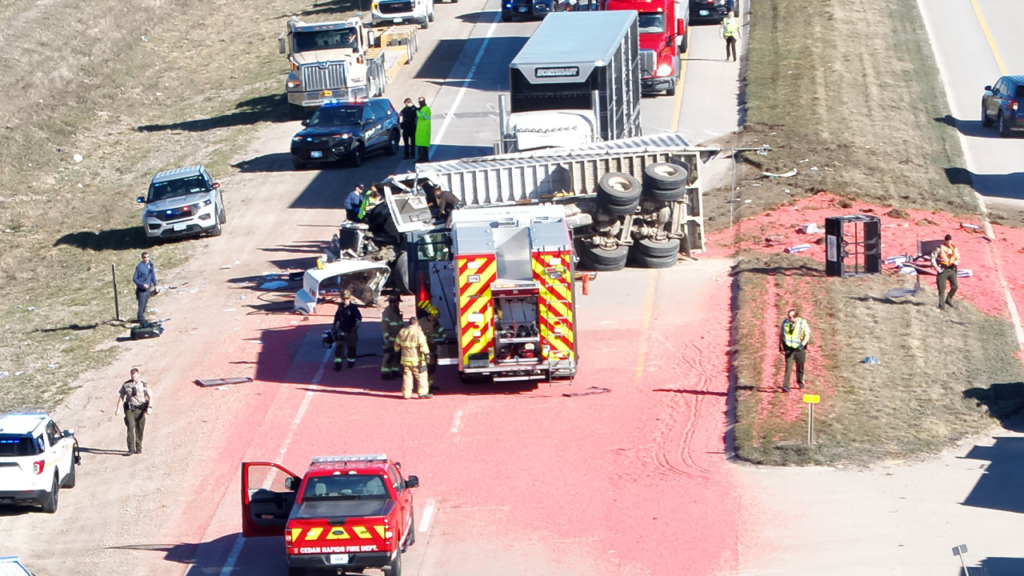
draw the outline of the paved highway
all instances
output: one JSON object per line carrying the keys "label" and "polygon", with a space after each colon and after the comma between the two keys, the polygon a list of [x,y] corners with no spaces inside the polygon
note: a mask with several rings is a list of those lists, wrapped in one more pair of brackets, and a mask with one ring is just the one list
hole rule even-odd
{"label": "paved highway", "polygon": [[1024,200],[1024,137],[1001,138],[995,126],[986,128],[980,123],[980,104],[984,86],[994,84],[1000,75],[1024,73],[1024,38],[1020,24],[1024,19],[1024,3],[1014,0],[919,0],[934,48],[957,128],[961,133],[967,169],[971,172],[974,188],[991,203],[999,204],[1008,199]]}
{"label": "paved highway", "polygon": [[[431,401],[400,401],[397,383],[378,380],[380,339],[376,309],[365,310],[358,368],[334,374],[319,340],[334,307],[309,320],[274,312],[275,305],[258,299],[263,275],[310,265],[342,216],[341,200],[356,182],[370,182],[413,165],[391,157],[372,157],[360,168],[293,172],[287,156],[289,137],[300,127],[294,122],[269,126],[237,160],[243,173],[223,181],[230,220],[222,238],[200,241],[199,257],[161,280],[196,289],[170,291],[152,304],[175,321],[160,340],[125,344],[130,357],[87,377],[62,412],[61,423],[76,428],[90,449],[74,492],[62,493],[59,531],[76,537],[54,555],[54,517],[28,513],[6,518],[0,528],[4,551],[22,555],[42,573],[66,576],[110,574],[268,575],[285,573],[282,539],[240,539],[239,462],[269,459],[301,473],[313,455],[386,451],[423,482],[416,492],[417,542],[406,557],[405,572],[424,576],[585,575],[707,575],[733,570],[737,557],[738,509],[732,471],[725,458],[730,302],[728,262],[702,261],[667,270],[630,270],[602,276],[580,303],[582,369],[571,387],[462,386],[451,372],[439,373],[440,394]],[[507,65],[537,23],[499,23],[495,0],[464,0],[436,6],[437,21],[421,35],[421,53],[387,90],[393,102],[425,95],[434,111],[434,160],[487,153],[497,135],[497,94],[507,86]],[[694,29],[684,86],[678,97],[647,97],[642,105],[645,132],[678,129],[696,142],[737,128],[737,64],[723,62],[722,45],[713,26]],[[143,457],[122,458],[123,428],[112,416],[111,382],[123,381],[129,365],[141,365],[158,398]],[[256,381],[219,390],[194,387],[196,378],[252,375]],[[569,398],[562,395],[594,386],[611,392]],[[687,307],[679,309],[679,286],[686,284]]]}

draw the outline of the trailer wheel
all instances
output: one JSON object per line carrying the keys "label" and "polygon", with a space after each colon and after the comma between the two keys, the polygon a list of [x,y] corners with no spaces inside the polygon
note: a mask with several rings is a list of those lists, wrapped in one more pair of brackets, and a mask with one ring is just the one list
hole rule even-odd
{"label": "trailer wheel", "polygon": [[665,241],[657,241],[650,239],[642,239],[634,246],[637,253],[656,258],[667,257],[677,257],[680,250],[680,239],[669,239]]}
{"label": "trailer wheel", "polygon": [[652,192],[657,190],[674,191],[686,185],[689,174],[689,166],[684,163],[682,166],[676,164],[665,162],[658,162],[647,165],[644,169],[644,190],[648,192]]}
{"label": "trailer wheel", "polygon": [[657,201],[664,202],[673,202],[685,199],[687,192],[685,185],[673,190],[653,190],[649,193],[651,198]]}
{"label": "trailer wheel", "polygon": [[639,199],[630,204],[621,206],[607,203],[604,201],[599,201],[599,208],[610,214],[617,216],[622,216],[635,213],[639,205]]}
{"label": "trailer wheel", "polygon": [[582,264],[587,268],[594,271],[616,271],[624,268],[629,255],[629,247],[624,245],[620,245],[610,250],[598,247],[593,247],[586,244],[581,244],[579,254]]}
{"label": "trailer wheel", "polygon": [[627,206],[639,199],[642,189],[638,181],[629,174],[617,172],[609,172],[601,177],[598,183],[597,198],[603,201],[608,205]]}
{"label": "trailer wheel", "polygon": [[673,267],[678,261],[678,254],[673,254],[666,256],[656,257],[647,255],[635,249],[631,255],[631,261],[639,267],[651,269],[660,269]]}

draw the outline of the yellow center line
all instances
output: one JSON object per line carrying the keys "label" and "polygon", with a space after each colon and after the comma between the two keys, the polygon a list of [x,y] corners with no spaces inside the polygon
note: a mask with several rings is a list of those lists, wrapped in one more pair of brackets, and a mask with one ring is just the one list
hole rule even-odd
{"label": "yellow center line", "polygon": [[[687,60],[681,57],[680,62],[679,79],[677,83],[676,92],[674,100],[674,110],[671,125],[671,132],[677,131],[681,108],[681,101],[685,79],[685,73],[687,64]],[[690,48],[688,44],[686,56],[688,57]],[[691,32],[688,28],[685,32],[688,36]],[[689,45],[689,38],[687,42]]]}
{"label": "yellow center line", "polygon": [[653,311],[658,277],[657,270],[649,268],[647,276],[647,288],[644,301],[644,306],[640,332],[640,337],[638,355],[635,371],[635,378],[638,382],[642,377],[644,372],[645,364],[646,351],[648,339],[648,330],[651,322]]}
{"label": "yellow center line", "polygon": [[971,2],[982,29],[999,68],[1001,75],[1007,75],[1006,69],[998,49],[978,3],[978,0],[971,0]]}

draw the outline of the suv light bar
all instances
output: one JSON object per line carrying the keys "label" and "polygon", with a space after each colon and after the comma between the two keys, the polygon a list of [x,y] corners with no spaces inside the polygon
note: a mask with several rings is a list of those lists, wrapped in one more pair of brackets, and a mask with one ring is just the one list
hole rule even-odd
{"label": "suv light bar", "polygon": [[379,454],[363,455],[326,456],[312,457],[312,463],[346,462],[354,462],[387,461],[387,456],[383,453]]}

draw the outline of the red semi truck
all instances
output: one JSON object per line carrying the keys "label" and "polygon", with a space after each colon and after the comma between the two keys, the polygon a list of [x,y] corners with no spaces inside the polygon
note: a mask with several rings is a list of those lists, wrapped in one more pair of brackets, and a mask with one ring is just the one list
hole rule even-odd
{"label": "red semi truck", "polygon": [[688,48],[689,0],[607,0],[604,7],[608,10],[633,10],[638,12],[640,57],[642,75],[641,88],[644,93],[664,92],[670,96],[674,96],[679,79],[681,56]]}

